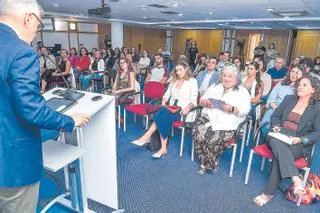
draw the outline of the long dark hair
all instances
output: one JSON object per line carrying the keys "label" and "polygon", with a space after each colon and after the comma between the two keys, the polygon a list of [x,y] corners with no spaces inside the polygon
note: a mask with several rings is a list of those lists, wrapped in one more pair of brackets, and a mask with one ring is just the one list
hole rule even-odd
{"label": "long dark hair", "polygon": [[304,67],[302,65],[296,66],[292,67],[291,71],[289,73],[288,71],[285,77],[281,83],[282,86],[287,86],[291,84],[292,83],[290,78],[290,74],[293,69],[297,69],[302,72],[302,77],[296,81],[295,85],[294,86],[296,87],[300,79],[304,77],[305,76]]}
{"label": "long dark hair", "polygon": [[319,76],[315,74],[311,73],[304,76],[304,77],[300,79],[300,81],[305,78],[309,80],[311,82],[311,86],[314,90],[314,92],[311,97],[310,100],[310,104],[314,104],[320,100],[320,76]]}
{"label": "long dark hair", "polygon": [[260,76],[259,67],[260,67],[259,63],[255,62],[250,62],[252,63],[248,64],[254,66],[256,70],[257,70],[255,79],[257,83],[255,89],[255,95],[257,95],[259,91],[259,89],[262,85],[261,74]]}

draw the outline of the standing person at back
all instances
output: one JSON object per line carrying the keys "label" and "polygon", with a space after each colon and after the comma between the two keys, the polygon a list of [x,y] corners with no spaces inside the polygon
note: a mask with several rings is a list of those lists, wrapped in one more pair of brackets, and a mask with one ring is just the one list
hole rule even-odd
{"label": "standing person at back", "polygon": [[66,131],[71,132],[75,126],[83,126],[89,121],[89,117],[81,114],[73,115],[70,117],[57,112],[48,107],[44,99],[40,94],[40,68],[38,56],[34,49],[29,45],[35,36],[39,26],[43,26],[40,20],[42,10],[36,0],[0,0],[0,50],[1,48],[0,57],[0,109],[0,213],[35,213],[38,199],[39,187],[39,183],[42,173],[43,166],[40,128],[61,131]]}
{"label": "standing person at back", "polygon": [[148,73],[146,78],[146,82],[150,81],[154,81],[163,83],[167,83],[166,82],[169,76],[169,72],[167,68],[164,66],[163,59],[163,55],[160,53],[158,53],[155,57],[156,66],[152,68],[151,69],[149,73]]}

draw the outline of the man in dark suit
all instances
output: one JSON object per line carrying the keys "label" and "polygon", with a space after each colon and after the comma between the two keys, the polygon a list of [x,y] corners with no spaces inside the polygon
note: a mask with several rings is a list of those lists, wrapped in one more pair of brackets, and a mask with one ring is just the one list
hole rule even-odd
{"label": "man in dark suit", "polygon": [[59,113],[46,106],[44,98],[40,94],[39,82],[40,73],[39,60],[36,52],[29,45],[35,36],[39,25],[42,11],[36,0],[0,0],[0,101],[0,213],[32,213],[36,212],[36,206],[38,198],[39,182],[42,172],[42,151],[40,133],[40,128],[67,131],[71,132],[75,126],[84,126],[90,119],[87,115],[79,114],[70,117]]}

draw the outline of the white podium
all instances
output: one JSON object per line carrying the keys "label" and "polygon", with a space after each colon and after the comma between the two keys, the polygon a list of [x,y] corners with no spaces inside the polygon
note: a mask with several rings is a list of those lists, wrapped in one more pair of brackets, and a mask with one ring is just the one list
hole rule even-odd
{"label": "white podium", "polygon": [[[83,212],[93,212],[88,209],[87,198],[88,198],[115,209],[118,209],[118,194],[117,171],[116,144],[115,107],[115,101],[114,97],[110,96],[87,92],[82,92],[86,94],[75,105],[63,113],[69,115],[76,113],[85,113],[91,116],[91,120],[89,124],[82,128],[77,128],[76,130],[78,145],[81,148],[85,151],[82,157],[79,161],[80,170],[81,191],[83,206]],[[60,97],[52,94],[55,90],[63,88],[55,88],[43,94],[44,98],[47,100],[53,97]],[[97,101],[92,101],[91,98],[98,95],[102,95],[102,99]],[[65,201],[64,205],[69,201]]]}

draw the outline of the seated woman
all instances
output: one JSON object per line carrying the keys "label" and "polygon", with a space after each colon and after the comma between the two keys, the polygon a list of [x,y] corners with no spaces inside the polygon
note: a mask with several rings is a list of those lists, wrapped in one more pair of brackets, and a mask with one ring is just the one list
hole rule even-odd
{"label": "seated woman", "polygon": [[206,65],[207,55],[204,53],[202,53],[199,57],[198,55],[197,63],[195,68],[193,72],[194,76],[194,77],[198,77],[196,76],[202,71],[206,69]]}
{"label": "seated woman", "polygon": [[86,48],[84,47],[83,46],[80,50],[80,55],[79,59],[76,64],[76,69],[74,69],[74,73],[76,81],[78,82],[81,75],[87,75],[89,73],[90,61],[90,57],[88,56],[88,52]]}
{"label": "seated woman", "polygon": [[100,77],[104,75],[101,73],[105,71],[105,64],[104,60],[101,55],[101,52],[97,50],[94,54],[94,59],[91,64],[90,67],[91,75],[81,75],[80,77],[80,81],[82,85],[82,89],[85,90],[89,88],[91,79],[93,79],[102,78]]}
{"label": "seated woman", "polygon": [[243,84],[244,86],[248,91],[251,97],[251,102],[252,104],[256,104],[259,103],[263,93],[263,88],[264,86],[261,79],[259,70],[260,66],[259,63],[255,62],[251,62],[248,67],[247,74],[247,76],[242,79]]}
{"label": "seated woman", "polygon": [[48,85],[53,82],[64,82],[64,80],[62,76],[64,76],[65,79],[67,79],[70,75],[71,64],[69,60],[69,55],[67,51],[68,50],[62,49],[61,52],[61,58],[59,64],[58,63],[59,70],[55,70],[54,72],[48,72],[43,73],[41,80],[41,93],[44,93],[46,89],[47,85]]}
{"label": "seated woman", "polygon": [[250,109],[250,96],[247,90],[241,85],[241,78],[238,69],[234,66],[229,66],[227,65],[222,68],[220,83],[213,85],[211,85],[201,99],[200,103],[204,108],[200,117],[196,122],[196,124],[193,130],[193,139],[195,143],[195,151],[200,159],[200,167],[199,174],[202,175],[208,170],[212,170],[217,171],[219,162],[220,155],[221,155],[230,140],[234,137],[237,127],[245,118]]}
{"label": "seated woman", "polygon": [[291,72],[288,72],[285,78],[282,82],[279,82],[272,90],[269,96],[267,101],[266,108],[267,109],[262,120],[262,123],[269,122],[271,116],[274,111],[283,100],[284,99],[286,95],[290,95],[295,93],[296,88],[297,84],[299,81],[303,76],[304,75],[303,68],[302,69],[296,66],[292,68]]}
{"label": "seated woman", "polygon": [[[148,55],[148,51],[144,49],[142,57],[140,58],[138,63],[132,64],[135,66],[136,74],[146,74],[147,69],[150,65],[150,59]],[[141,72],[144,71],[143,73]]]}
{"label": "seated woman", "polygon": [[263,206],[271,200],[281,180],[287,178],[291,178],[295,186],[294,194],[298,196],[304,194],[305,190],[302,184],[302,180],[298,176],[299,172],[295,165],[295,160],[301,157],[309,157],[313,144],[319,140],[320,136],[320,83],[319,79],[313,76],[307,75],[300,80],[298,85],[296,94],[286,96],[280,105],[275,110],[271,117],[271,128],[273,132],[282,132],[292,137],[293,141],[292,145],[282,142],[277,139],[271,137],[268,144],[273,154],[273,158],[272,162],[270,175],[266,186],[262,194],[253,199],[254,203],[259,206]]}
{"label": "seated woman", "polygon": [[119,63],[120,63],[113,86],[113,88],[106,91],[106,94],[111,95],[115,95],[113,96],[119,97],[131,92],[134,92],[136,87],[136,83],[135,76],[131,63],[128,59],[122,58],[120,58]]}
{"label": "seated woman", "polygon": [[[172,74],[172,80],[165,94],[162,99],[162,106],[158,112],[154,115],[152,124],[146,133],[137,140],[133,141],[132,143],[142,147],[146,143],[147,143],[153,133],[157,130],[159,131],[161,140],[161,149],[157,152],[152,155],[152,157],[157,158],[163,157],[167,152],[167,144],[168,136],[171,130],[174,121],[180,120],[180,114],[187,115],[186,121],[189,122],[193,121],[195,119],[195,115],[193,112],[189,113],[193,106],[197,104],[198,89],[197,85],[197,81],[192,77],[192,73],[190,68],[187,62],[183,61],[178,61]],[[170,110],[165,106],[168,101],[170,106],[178,106],[181,108],[181,112],[178,111],[176,112]]]}

